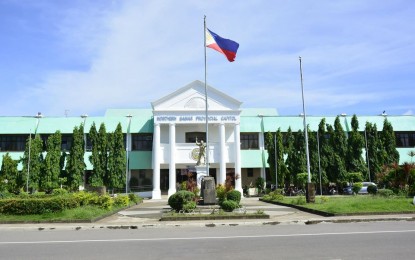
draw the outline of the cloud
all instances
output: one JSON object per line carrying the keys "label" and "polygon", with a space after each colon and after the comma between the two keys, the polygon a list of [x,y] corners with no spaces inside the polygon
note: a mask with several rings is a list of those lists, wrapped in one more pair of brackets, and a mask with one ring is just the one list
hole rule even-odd
{"label": "cloud", "polygon": [[8,114],[14,113],[25,114],[41,111],[45,115],[63,115],[66,109],[70,110],[69,115],[77,116],[84,113],[101,116],[106,108],[150,108],[150,103],[197,79],[204,81],[203,16],[207,14],[207,24],[215,32],[226,38],[230,38],[240,43],[240,48],[235,62],[229,64],[222,55],[207,49],[207,83],[243,102],[245,107],[272,107],[291,114],[297,114],[301,107],[301,95],[298,57],[302,56],[306,103],[310,113],[317,114],[346,112],[350,114],[364,112],[372,105],[374,109],[394,107],[399,104],[405,107],[397,113],[414,108],[411,101],[415,96],[410,87],[413,81],[412,69],[414,61],[409,53],[415,51],[412,36],[415,32],[409,21],[414,4],[400,5],[371,1],[365,2],[332,1],[314,2],[293,2],[279,1],[273,4],[260,0],[234,3],[231,11],[223,6],[223,1],[196,2],[192,1],[171,2],[161,1],[114,1],[106,3],[75,1],[60,9],[58,5],[45,5],[46,14],[58,13],[47,20],[54,24],[56,39],[55,46],[47,46],[59,55],[49,60],[55,69],[47,68],[42,70],[35,80],[15,90],[11,95],[19,98],[6,101],[1,113]]}

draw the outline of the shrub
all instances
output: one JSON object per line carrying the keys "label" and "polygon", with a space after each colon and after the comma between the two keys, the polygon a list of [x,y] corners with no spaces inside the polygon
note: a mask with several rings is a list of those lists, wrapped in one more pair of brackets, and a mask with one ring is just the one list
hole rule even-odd
{"label": "shrub", "polygon": [[292,200],[292,204],[297,205],[304,205],[306,204],[306,200],[305,196],[298,196],[297,198]]}
{"label": "shrub", "polygon": [[25,215],[28,214],[39,214],[59,212],[65,209],[75,208],[79,206],[77,199],[69,196],[54,196],[56,197],[42,198],[15,198],[0,200],[0,213],[7,214]]}
{"label": "shrub", "polygon": [[284,196],[280,193],[280,190],[276,190],[272,192],[271,192],[263,197],[265,200],[278,201],[282,201],[284,200]]}
{"label": "shrub", "polygon": [[120,207],[126,207],[128,206],[130,201],[129,196],[123,195],[119,195],[113,198],[114,204],[115,206]]}
{"label": "shrub", "polygon": [[371,186],[370,184],[367,188],[367,192],[370,194],[374,195],[376,194],[378,190],[376,185],[371,184]]}
{"label": "shrub", "polygon": [[133,203],[137,204],[143,200],[142,198],[133,193],[129,193],[128,196],[130,201]]}
{"label": "shrub", "polygon": [[169,206],[177,212],[178,212],[184,209],[184,207],[189,207],[185,204],[191,203],[189,202],[194,202],[194,197],[195,197],[194,193],[189,191],[183,190],[182,190],[175,193],[169,197],[168,202]]}
{"label": "shrub", "polygon": [[98,197],[98,201],[97,205],[101,208],[107,210],[111,210],[114,203],[114,202],[110,196],[108,195],[103,195]]}
{"label": "shrub", "polygon": [[239,205],[241,198],[241,193],[239,191],[235,190],[231,190],[226,193],[226,196],[227,200],[231,200],[237,202],[238,206]]}
{"label": "shrub", "polygon": [[284,189],[275,189],[274,192],[275,194],[279,194],[284,195]]}
{"label": "shrub", "polygon": [[189,201],[189,202],[184,204],[183,207],[183,212],[190,212],[194,209],[196,208],[196,202],[194,201]]}
{"label": "shrub", "polygon": [[217,185],[216,189],[217,199],[218,197],[219,204],[225,200],[226,198],[226,189],[223,185],[219,184],[220,185]]}
{"label": "shrub", "polygon": [[73,195],[78,201],[80,205],[80,206],[93,205],[97,205],[98,203],[98,195],[95,193],[81,191],[79,192],[73,194]]}
{"label": "shrub", "polygon": [[360,191],[363,186],[364,185],[360,182],[355,183],[353,184],[352,189],[353,193],[356,194]]}
{"label": "shrub", "polygon": [[53,195],[57,196],[60,195],[67,195],[68,193],[68,191],[64,189],[60,188],[58,189],[53,189],[52,194]]}
{"label": "shrub", "polygon": [[234,210],[234,209],[239,208],[239,204],[235,201],[231,200],[226,200],[221,203],[221,207],[224,211],[231,212]]}
{"label": "shrub", "polygon": [[389,197],[394,195],[393,191],[389,189],[380,189],[377,191],[377,195],[381,196],[382,197]]}

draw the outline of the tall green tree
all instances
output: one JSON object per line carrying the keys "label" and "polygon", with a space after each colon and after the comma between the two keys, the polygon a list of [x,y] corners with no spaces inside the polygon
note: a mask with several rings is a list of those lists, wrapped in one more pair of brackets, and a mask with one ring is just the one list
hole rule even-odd
{"label": "tall green tree", "polygon": [[365,145],[365,141],[363,136],[359,131],[359,124],[357,116],[353,115],[351,122],[352,130],[349,134],[348,143],[347,157],[346,164],[346,168],[349,173],[354,172],[359,172],[366,175],[367,169],[362,154],[364,151]]}
{"label": "tall green tree", "polygon": [[79,186],[83,185],[84,172],[86,167],[84,160],[85,149],[84,132],[84,126],[81,124],[79,127],[75,126],[73,130],[73,140],[70,152],[68,156],[66,170],[67,184],[70,190],[75,191],[79,190]]}
{"label": "tall green tree", "polygon": [[284,187],[284,181],[286,178],[288,171],[285,163],[284,156],[285,152],[283,142],[284,144],[283,136],[279,127],[276,133],[275,132],[276,138],[275,137],[276,143],[276,147],[277,167],[278,183],[278,187]]}
{"label": "tall green tree", "polygon": [[89,134],[91,139],[92,145],[92,154],[90,160],[93,166],[93,170],[90,178],[90,182],[91,186],[95,187],[104,186],[104,179],[107,173],[108,148],[108,136],[106,132],[105,124],[101,123],[98,133],[96,129],[95,123],[92,124]]}
{"label": "tall green tree", "polygon": [[339,155],[339,156],[344,163],[345,165],[345,161],[347,154],[347,137],[345,132],[340,121],[340,117],[338,116],[337,116],[334,122],[334,132],[331,139],[333,148],[334,148],[334,152]]}
{"label": "tall green tree", "polygon": [[295,142],[295,137],[291,129],[291,127],[289,127],[286,134],[285,143],[284,149],[286,153],[286,158],[287,174],[285,179],[285,183],[287,187],[294,183],[295,177],[297,173],[295,172],[296,164],[296,160],[295,156],[296,151]]}
{"label": "tall green tree", "polygon": [[[38,190],[40,186],[40,181],[42,172],[43,156],[42,151],[43,153],[43,141],[37,133],[34,138],[28,137],[26,142],[25,151],[22,158],[21,157],[21,162],[23,166],[22,170],[23,174],[24,183],[26,183],[28,174],[29,176],[29,187],[33,190]],[[29,146],[30,148],[30,161],[29,158]],[[27,163],[30,162],[30,164]]]}
{"label": "tall green tree", "polygon": [[271,182],[275,184],[275,179],[276,181],[275,174],[275,166],[276,162],[275,147],[274,136],[271,132],[267,132],[266,134],[265,132],[265,146],[267,150],[268,154],[267,162],[269,166],[269,170],[271,178]]}
{"label": "tall green tree", "polygon": [[102,122],[98,133],[94,121],[89,132],[89,136],[91,140],[92,146],[92,152],[90,157],[90,161],[93,166],[92,173],[89,178],[89,184],[93,187],[99,187],[104,185],[104,179],[106,172],[107,162],[106,164],[107,152],[107,135],[105,130],[105,126]]}
{"label": "tall green tree", "polygon": [[322,183],[327,184],[329,181],[327,175],[329,160],[330,155],[333,153],[332,148],[329,143],[329,137],[326,131],[326,122],[325,118],[322,118],[319,124],[318,129],[318,137],[319,139],[318,148],[320,152],[320,161],[321,173]]}
{"label": "tall green tree", "polygon": [[383,128],[380,137],[384,151],[383,156],[384,161],[383,159],[384,164],[391,164],[395,163],[399,164],[399,153],[396,148],[396,139],[392,124],[385,117],[383,124]]}
{"label": "tall green tree", "polygon": [[23,179],[21,174],[23,174],[18,171],[17,165],[18,167],[18,161],[12,159],[8,152],[3,157],[2,161],[0,179],[0,193],[2,190],[6,190],[13,193],[18,193],[19,190],[24,187]]}
{"label": "tall green tree", "polygon": [[110,134],[109,143],[108,171],[107,172],[106,182],[105,185],[110,188],[121,188],[127,183],[126,178],[127,178],[126,173],[126,154],[121,124],[119,123],[114,133]]}
{"label": "tall green tree", "polygon": [[98,144],[99,140],[98,133],[97,131],[95,122],[93,122],[89,132],[89,138],[91,141],[92,149],[91,154],[89,158],[89,160],[93,167],[92,172],[90,176],[88,181],[90,185],[94,187],[101,186],[103,185],[103,176],[100,174],[102,173],[101,168],[99,157],[99,146]]}
{"label": "tall green tree", "polygon": [[305,141],[305,137],[304,133],[300,128],[294,135],[295,139],[294,146],[294,152],[292,152],[292,157],[290,158],[291,172],[294,176],[295,183],[299,184],[298,183],[297,176],[299,173],[303,173],[307,172],[306,151]]}
{"label": "tall green tree", "polygon": [[383,164],[383,149],[381,141],[378,133],[376,124],[373,124],[369,122],[366,122],[365,129],[368,150],[367,153],[368,155],[366,159],[369,161],[369,168],[370,176],[365,176],[365,180],[373,180],[376,174],[381,172]]}
{"label": "tall green tree", "polygon": [[346,173],[347,173],[345,165],[345,155],[346,151],[344,146],[345,140],[343,136],[345,132],[341,133],[343,129],[339,123],[340,122],[336,123],[337,119],[335,122],[336,128],[334,128],[330,125],[326,125],[328,135],[330,136],[330,144],[332,148],[333,146],[332,154],[328,155],[328,167],[327,172],[329,181],[335,183],[339,183],[346,179]]}
{"label": "tall green tree", "polygon": [[48,137],[47,142],[47,153],[44,161],[42,174],[40,180],[40,189],[49,193],[54,189],[59,188],[59,180],[61,173],[62,168],[60,163],[61,153],[61,140],[62,140],[60,131],[56,131],[56,132]]}
{"label": "tall green tree", "polygon": [[308,137],[309,153],[310,169],[312,182],[317,183],[319,183],[319,167],[318,160],[317,133],[313,131],[311,131],[308,126]]}

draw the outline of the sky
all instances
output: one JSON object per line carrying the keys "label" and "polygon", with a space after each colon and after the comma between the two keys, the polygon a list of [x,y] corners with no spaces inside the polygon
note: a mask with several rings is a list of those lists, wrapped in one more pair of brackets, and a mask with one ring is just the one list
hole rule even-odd
{"label": "sky", "polygon": [[385,111],[389,115],[413,115],[415,111],[415,92],[413,88],[415,80],[415,27],[413,23],[415,0],[337,0],[290,0],[208,1],[184,0],[178,1],[156,0],[102,0],[0,0],[0,116],[32,116],[40,112],[45,116],[79,116],[83,114],[102,116],[107,108],[151,108],[151,103],[196,80],[204,81],[204,15],[208,28],[222,37],[232,39],[240,44],[235,62],[230,63],[222,54],[207,48],[207,84],[243,102],[242,108],[275,108],[280,115],[297,115],[302,113],[302,103],[300,69],[300,55],[302,68],[305,106],[307,115],[330,116],[342,114],[378,115]]}

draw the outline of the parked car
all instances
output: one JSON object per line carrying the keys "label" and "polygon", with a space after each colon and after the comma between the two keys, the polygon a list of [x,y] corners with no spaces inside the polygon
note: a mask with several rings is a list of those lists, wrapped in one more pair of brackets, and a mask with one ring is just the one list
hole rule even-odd
{"label": "parked car", "polygon": [[[367,187],[371,185],[375,185],[376,187],[376,184],[372,182],[362,182],[362,187],[358,193],[359,194],[368,194]],[[346,195],[353,195],[353,186],[349,185],[343,188],[343,194]]]}
{"label": "parked car", "polygon": [[367,187],[368,189],[368,186],[372,185],[376,186],[376,184],[372,182],[362,182],[363,186],[358,193],[361,194],[368,194]]}
{"label": "parked car", "polygon": [[352,186],[347,186],[343,188],[343,194],[346,195],[353,195],[353,193]]}

